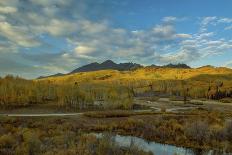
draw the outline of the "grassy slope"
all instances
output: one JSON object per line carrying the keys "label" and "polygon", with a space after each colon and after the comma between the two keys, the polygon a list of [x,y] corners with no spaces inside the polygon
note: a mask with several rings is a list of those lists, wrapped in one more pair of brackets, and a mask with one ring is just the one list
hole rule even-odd
{"label": "grassy slope", "polygon": [[124,71],[122,72],[114,70],[105,70],[90,72],[77,73],[75,74],[67,75],[60,77],[53,77],[37,80],[38,81],[46,81],[48,80],[58,84],[71,83],[75,82],[80,83],[87,82],[100,83],[117,82],[121,81],[122,82],[142,81],[144,80],[148,81],[171,80],[190,80],[202,82],[209,82],[209,80],[215,80],[232,81],[232,70],[228,68],[224,68],[220,67],[221,68],[205,67],[200,67],[202,68],[190,69],[184,69],[162,68],[147,68],[139,69],[135,71]]}

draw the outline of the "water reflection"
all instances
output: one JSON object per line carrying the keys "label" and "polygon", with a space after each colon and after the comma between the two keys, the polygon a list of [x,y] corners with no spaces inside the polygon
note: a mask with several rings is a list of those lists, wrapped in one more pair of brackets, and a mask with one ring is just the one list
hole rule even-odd
{"label": "water reflection", "polygon": [[[152,142],[147,141],[141,138],[130,136],[126,136],[116,135],[112,138],[121,146],[123,146],[128,147],[132,145],[132,143],[140,148],[145,151],[149,151],[156,155],[230,155],[232,154],[224,153],[223,152],[223,151],[202,150],[200,149],[191,149],[182,147],[178,147],[171,145],[166,145],[158,143]],[[99,133],[101,134],[94,134],[98,137],[102,137],[103,134]]]}

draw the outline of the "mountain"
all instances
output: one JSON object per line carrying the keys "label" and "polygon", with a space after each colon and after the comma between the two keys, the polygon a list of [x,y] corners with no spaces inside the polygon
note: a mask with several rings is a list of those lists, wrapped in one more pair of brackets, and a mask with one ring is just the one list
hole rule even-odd
{"label": "mountain", "polygon": [[[139,68],[143,68],[143,66],[139,64],[128,62],[130,63],[120,63],[118,64],[114,62],[111,60],[107,60],[101,63],[98,63],[96,62],[88,64],[78,68],[67,74],[58,73],[58,74],[47,76],[41,76],[37,79],[41,79],[51,77],[55,77],[72,74],[82,72],[87,72],[103,70],[111,70],[126,71],[135,70]],[[187,69],[192,68],[185,64],[169,64],[167,65],[161,66],[153,65],[147,66],[145,67],[152,68],[174,68]]]}
{"label": "mountain", "polygon": [[170,62],[170,64],[162,66],[162,67],[169,68],[179,68],[186,69],[190,69],[191,67],[185,64],[180,64],[182,63],[176,64],[171,64]]}
{"label": "mountain", "polygon": [[173,68],[186,69],[190,69],[191,67],[185,64],[177,63],[179,64],[170,64],[172,63],[165,65],[161,66],[152,64],[153,65],[147,66],[145,67],[152,68]]}
{"label": "mountain", "polygon": [[121,71],[125,71],[132,70],[143,67],[142,65],[134,63],[122,63],[118,64],[110,60],[108,60],[102,63],[98,63],[96,62],[89,64],[86,65],[78,68],[69,73],[70,74],[82,72],[86,72],[102,70],[107,70],[109,69]]}

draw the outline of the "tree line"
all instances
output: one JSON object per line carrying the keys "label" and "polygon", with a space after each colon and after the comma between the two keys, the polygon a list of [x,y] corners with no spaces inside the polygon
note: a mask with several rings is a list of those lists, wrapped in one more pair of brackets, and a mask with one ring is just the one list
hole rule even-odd
{"label": "tree line", "polygon": [[219,100],[227,97],[232,98],[232,87],[229,87],[228,81],[218,80],[211,81],[183,80],[159,80],[161,81],[143,80],[118,80],[110,82],[77,82],[73,81],[68,83],[56,83],[51,80],[27,80],[19,77],[9,76],[0,79],[0,105],[3,107],[10,107],[25,106],[33,104],[38,104],[55,103],[60,108],[67,107],[77,109],[84,109],[94,105],[98,101],[98,106],[104,108],[121,108],[128,109],[133,107],[133,97],[139,94],[143,94],[149,92],[157,92],[170,95],[171,96],[178,96],[196,98],[203,98]]}
{"label": "tree line", "polygon": [[231,98],[232,96],[232,87],[230,87],[230,84],[225,84],[223,80],[207,81],[202,81],[202,82],[190,80],[164,80],[154,81],[150,80],[152,81],[146,81],[146,83],[143,81],[134,81],[134,84],[125,84],[126,86],[130,88],[132,92],[135,96],[141,94],[149,93],[153,92],[153,95],[161,94],[165,94],[169,96],[180,96],[184,98],[186,97],[195,98],[204,98],[208,99],[219,100],[225,98]]}
{"label": "tree line", "polygon": [[133,97],[130,92],[127,88],[122,86],[102,85],[95,84],[91,83],[82,84],[75,82],[72,84],[56,84],[49,80],[45,81],[37,81],[27,80],[9,75],[3,78],[0,78],[0,105],[3,107],[14,107],[25,106],[33,104],[40,104],[55,103],[58,107],[62,107],[60,108],[66,107],[78,109],[83,109],[93,105],[96,100],[101,100],[105,102],[105,104],[101,105],[103,109],[104,108],[111,108],[110,106],[117,108],[131,108],[132,104],[132,99]]}

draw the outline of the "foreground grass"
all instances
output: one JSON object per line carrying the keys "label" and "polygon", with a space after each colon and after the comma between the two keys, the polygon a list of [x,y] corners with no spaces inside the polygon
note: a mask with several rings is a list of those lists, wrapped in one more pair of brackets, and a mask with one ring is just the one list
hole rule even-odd
{"label": "foreground grass", "polygon": [[[147,115],[130,115],[126,113],[116,114],[109,115],[105,113],[101,113],[101,115],[94,113],[88,116],[59,118],[54,117],[52,118],[0,118],[0,146],[2,151],[9,151],[11,154],[15,150],[27,152],[29,149],[29,145],[36,146],[39,148],[39,153],[47,153],[54,154],[55,150],[59,150],[56,152],[68,151],[75,150],[82,146],[85,151],[90,154],[92,154],[87,151],[92,150],[90,146],[98,149],[100,142],[97,140],[90,141],[88,136],[83,138],[81,133],[100,133],[105,132],[116,133],[122,135],[128,135],[140,137],[147,140],[187,147],[201,149],[211,149],[216,150],[225,149],[229,152],[232,152],[232,121],[227,119],[225,114],[217,112],[211,112],[202,110],[196,110],[188,114],[174,114],[168,113]],[[37,140],[31,144],[30,139]],[[30,135],[28,139],[27,136],[28,132]],[[127,114],[131,117],[126,117]],[[89,144],[89,141],[94,143]]]}
{"label": "foreground grass", "polygon": [[[7,155],[41,155],[39,154],[48,155],[105,155],[109,155],[113,154],[118,155],[149,155],[152,153],[145,152],[140,149],[136,146],[132,144],[131,146],[127,147],[123,147],[119,146],[117,142],[114,141],[113,137],[109,134],[105,134],[100,138],[94,135],[90,134],[85,134],[81,132],[75,132],[75,130],[71,130],[67,125],[63,127],[58,125],[56,126],[52,126],[52,129],[45,131],[43,127],[38,128],[38,127],[33,128],[29,127],[16,127],[9,125],[11,124],[6,124],[5,128],[1,126],[0,141],[0,154]],[[13,120],[6,120],[9,121],[15,121]],[[36,126],[36,122],[34,125]]]}

